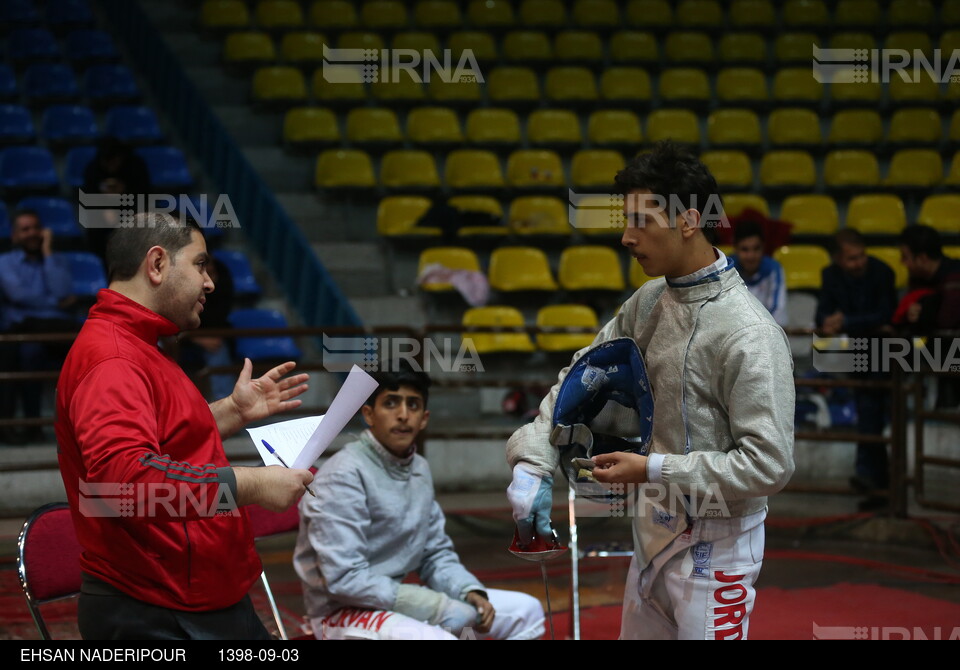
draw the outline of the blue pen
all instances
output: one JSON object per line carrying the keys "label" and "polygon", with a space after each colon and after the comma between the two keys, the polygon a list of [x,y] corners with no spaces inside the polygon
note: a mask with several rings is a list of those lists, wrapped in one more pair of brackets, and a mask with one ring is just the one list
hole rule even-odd
{"label": "blue pen", "polygon": [[[289,469],[290,466],[283,459],[274,449],[267,441],[262,439],[261,442],[269,452],[271,454],[285,467]],[[315,497],[316,497],[315,493],[304,483],[304,487],[308,493]]]}

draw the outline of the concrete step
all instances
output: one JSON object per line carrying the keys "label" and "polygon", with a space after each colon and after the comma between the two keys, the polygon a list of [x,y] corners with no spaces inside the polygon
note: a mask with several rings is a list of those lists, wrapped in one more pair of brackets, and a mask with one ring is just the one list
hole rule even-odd
{"label": "concrete step", "polygon": [[314,251],[342,291],[352,299],[369,298],[392,294],[391,278],[381,253],[379,245],[375,243],[341,242],[326,242],[313,245]]}

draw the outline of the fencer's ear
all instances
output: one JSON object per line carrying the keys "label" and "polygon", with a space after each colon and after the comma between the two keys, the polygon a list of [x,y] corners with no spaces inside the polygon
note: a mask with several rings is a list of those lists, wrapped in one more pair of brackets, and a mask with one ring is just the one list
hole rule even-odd
{"label": "fencer's ear", "polygon": [[160,246],[153,246],[147,251],[144,262],[146,275],[151,284],[155,286],[162,282],[163,276],[169,263],[169,256],[164,248]]}
{"label": "fencer's ear", "polygon": [[694,236],[700,229],[700,223],[701,215],[699,211],[693,208],[690,208],[681,213],[679,222],[682,235],[686,240]]}
{"label": "fencer's ear", "polygon": [[422,431],[427,427],[430,413],[429,410],[424,410],[421,421],[419,426],[418,431]]}
{"label": "fencer's ear", "polygon": [[374,410],[373,406],[367,404],[361,405],[361,415],[363,419],[365,424],[368,428],[372,427],[373,421],[373,414]]}

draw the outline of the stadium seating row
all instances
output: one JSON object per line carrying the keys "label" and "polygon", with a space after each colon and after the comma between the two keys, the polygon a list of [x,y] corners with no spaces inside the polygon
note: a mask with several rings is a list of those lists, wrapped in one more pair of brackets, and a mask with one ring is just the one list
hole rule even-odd
{"label": "stadium seating row", "polygon": [[[75,105],[52,105],[43,110],[39,128],[39,138],[54,147],[95,143],[101,135],[112,136],[130,143],[150,143],[162,141],[163,136],[157,117],[151,108],[140,106],[115,106],[105,111],[102,134],[95,113],[90,107]],[[0,144],[33,144],[38,138],[38,133],[30,110],[22,105],[0,104]]]}
{"label": "stadium seating row", "polygon": [[0,65],[0,99],[9,100],[21,95],[26,103],[35,106],[64,102],[74,102],[84,98],[95,106],[100,107],[140,100],[141,91],[132,72],[126,66],[113,64],[91,65],[83,70],[82,85],[78,84],[73,68],[66,64],[39,62],[27,66],[18,85],[14,72],[7,66]]}

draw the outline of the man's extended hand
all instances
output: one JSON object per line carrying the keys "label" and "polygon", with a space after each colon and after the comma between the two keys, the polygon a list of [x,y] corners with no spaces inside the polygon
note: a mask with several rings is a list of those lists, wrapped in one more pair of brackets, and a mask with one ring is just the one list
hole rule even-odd
{"label": "man's extended hand", "polygon": [[625,452],[615,452],[606,454],[598,454],[592,458],[597,467],[591,472],[595,479],[602,483],[647,483],[647,457],[637,454]]}
{"label": "man's extended hand", "polygon": [[258,379],[252,379],[252,361],[247,357],[230,398],[241,421],[244,425],[250,422],[268,417],[274,414],[291,410],[301,406],[301,400],[295,398],[307,390],[306,382],[309,377],[306,373],[284,378],[296,365],[295,361],[286,362],[272,369]]}
{"label": "man's extended hand", "polygon": [[466,602],[475,607],[478,613],[478,623],[476,628],[477,632],[484,634],[489,633],[495,617],[495,611],[492,605],[483,594],[477,591],[470,591],[465,598]]}

